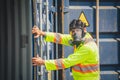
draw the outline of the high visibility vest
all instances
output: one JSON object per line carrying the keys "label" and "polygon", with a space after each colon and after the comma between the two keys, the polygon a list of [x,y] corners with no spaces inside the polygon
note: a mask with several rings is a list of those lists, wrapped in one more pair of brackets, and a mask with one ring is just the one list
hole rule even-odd
{"label": "high visibility vest", "polygon": [[[66,58],[61,59],[49,60],[45,60],[45,66],[47,70],[55,70],[67,68],[71,67],[72,68],[72,72],[74,80],[99,80],[99,76],[100,72],[99,71],[99,59],[98,48],[93,39],[89,33],[86,33],[85,37],[84,38],[84,42],[83,42],[76,48],[75,49],[73,54],[71,54]],[[63,44],[69,46],[73,46],[70,42],[71,38],[72,39],[71,35],[67,34],[63,34],[57,33],[46,32],[45,40],[49,42],[55,42],[53,43]]]}

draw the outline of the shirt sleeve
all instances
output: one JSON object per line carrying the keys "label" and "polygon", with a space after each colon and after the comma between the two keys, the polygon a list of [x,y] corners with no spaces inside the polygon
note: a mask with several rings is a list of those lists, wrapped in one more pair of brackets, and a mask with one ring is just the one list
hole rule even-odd
{"label": "shirt sleeve", "polygon": [[77,64],[81,63],[86,60],[89,54],[89,48],[88,48],[84,46],[85,47],[82,47],[74,53],[70,55],[66,58],[62,59],[51,60],[47,60],[45,61],[45,65],[47,70],[56,70],[61,69],[68,68]]}
{"label": "shirt sleeve", "polygon": [[50,42],[56,43],[59,44],[63,44],[67,46],[72,46],[70,43],[71,38],[72,40],[71,35],[67,34],[63,34],[50,32],[46,32],[45,41]]}

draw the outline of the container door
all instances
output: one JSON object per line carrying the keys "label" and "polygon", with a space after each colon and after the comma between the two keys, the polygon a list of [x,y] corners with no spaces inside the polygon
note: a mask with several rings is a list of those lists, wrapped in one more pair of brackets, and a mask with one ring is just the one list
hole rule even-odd
{"label": "container door", "polygon": [[[105,0],[100,2],[99,19],[99,24],[100,44],[99,48],[100,50],[100,60],[101,80],[119,80],[120,66],[119,68],[120,62],[120,21],[120,2],[115,2],[114,0],[110,2],[109,2]],[[69,0],[69,11],[67,15],[70,15],[66,18],[65,22],[68,25],[70,21],[72,21],[74,19],[78,19],[80,15],[81,12],[83,11],[90,25],[91,26],[87,27],[87,31],[91,33],[95,39],[96,37],[96,3],[95,1],[91,1],[75,0]],[[71,77],[66,77],[66,80],[73,80],[72,77],[71,70],[66,70],[66,75]],[[72,54],[72,49],[69,49],[68,47],[64,47],[66,48],[66,56],[68,56],[71,52]],[[65,28],[68,32],[69,29],[68,26],[65,26]],[[70,74],[67,73],[70,72]],[[67,31],[66,33],[68,33]]]}

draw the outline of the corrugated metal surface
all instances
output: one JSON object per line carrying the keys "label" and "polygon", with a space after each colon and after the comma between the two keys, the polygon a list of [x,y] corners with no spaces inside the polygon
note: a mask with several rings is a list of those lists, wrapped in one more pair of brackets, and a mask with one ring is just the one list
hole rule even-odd
{"label": "corrugated metal surface", "polygon": [[[31,63],[32,51],[33,48],[32,43],[32,36],[31,32],[32,24],[32,6],[31,1],[33,0],[1,0],[0,3],[0,80],[32,80],[32,67]],[[120,18],[120,2],[105,2],[101,3],[102,7],[100,7],[100,52],[101,72],[101,80],[119,80],[120,72],[120,66],[119,68],[120,62],[120,48],[120,22],[119,24]],[[64,33],[69,33],[69,29],[68,26],[70,21],[75,18],[78,18],[82,9],[85,13],[86,17],[87,17],[90,24],[90,27],[88,27],[88,31],[95,35],[95,2],[79,0],[64,0],[64,26]],[[65,80],[73,80],[70,69],[66,69],[65,72]],[[72,54],[72,48],[68,47],[64,47],[65,49],[64,48],[65,57],[67,57],[71,52]],[[57,17],[61,17],[56,14],[56,16],[54,17],[56,21],[53,20],[54,21],[50,24],[55,24],[54,29],[58,29],[62,27],[56,28],[57,24]],[[58,0],[53,0],[54,2],[50,2],[51,5],[56,2],[57,1]],[[53,77],[54,78],[59,75],[56,74],[51,76]],[[55,54],[51,54],[50,56],[52,56],[56,55],[56,51]],[[58,6],[55,6],[56,10]],[[49,17],[52,19],[52,15]],[[58,80],[60,79],[55,79]]]}
{"label": "corrugated metal surface", "polygon": [[32,23],[31,6],[31,1],[29,0],[1,0],[0,3],[0,80],[31,80],[32,78],[32,67],[31,63],[32,49],[32,37],[31,33]]}

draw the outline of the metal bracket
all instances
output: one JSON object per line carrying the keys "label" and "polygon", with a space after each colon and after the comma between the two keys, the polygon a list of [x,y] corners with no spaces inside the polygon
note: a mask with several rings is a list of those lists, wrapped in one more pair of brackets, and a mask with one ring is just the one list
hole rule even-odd
{"label": "metal bracket", "polygon": [[68,13],[69,11],[69,7],[64,7],[64,13]]}
{"label": "metal bracket", "polygon": [[[54,13],[58,12],[57,11],[56,7],[52,6],[51,7],[50,11]],[[69,7],[64,7],[64,8],[63,12],[66,13],[70,12],[69,11]]]}
{"label": "metal bracket", "polygon": [[21,48],[25,48],[26,46],[27,43],[28,45],[28,36],[26,35],[21,35],[20,37],[20,41],[21,45],[20,43],[21,47]]}

